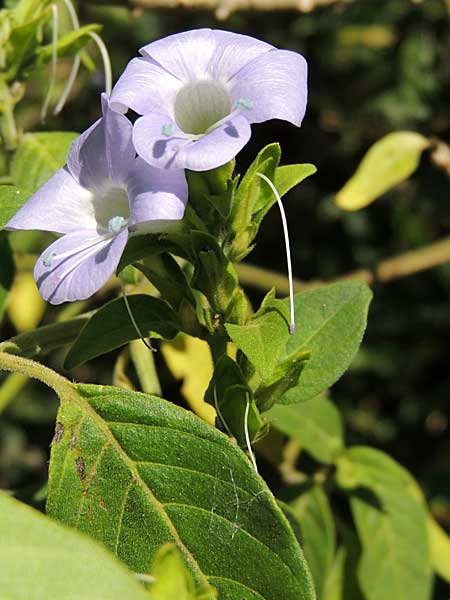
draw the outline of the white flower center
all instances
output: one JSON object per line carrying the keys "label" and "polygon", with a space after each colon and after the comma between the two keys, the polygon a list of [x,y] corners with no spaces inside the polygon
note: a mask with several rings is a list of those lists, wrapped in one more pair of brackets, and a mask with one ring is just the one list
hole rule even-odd
{"label": "white flower center", "polygon": [[182,87],[175,98],[174,109],[175,120],[179,127],[186,133],[197,135],[206,133],[210,127],[231,113],[232,106],[230,96],[225,86],[218,82],[204,79],[191,82]]}
{"label": "white flower center", "polygon": [[128,197],[126,190],[118,187],[109,187],[100,192],[96,192],[92,201],[95,217],[99,228],[111,233],[117,234],[126,224],[130,215]]}

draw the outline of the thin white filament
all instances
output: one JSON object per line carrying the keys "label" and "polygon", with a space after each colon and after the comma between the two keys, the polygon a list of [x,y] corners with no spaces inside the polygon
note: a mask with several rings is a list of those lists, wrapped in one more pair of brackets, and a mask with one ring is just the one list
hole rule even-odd
{"label": "thin white filament", "polygon": [[258,473],[258,470],[256,461],[255,456],[253,452],[250,440],[248,425],[248,421],[250,405],[250,401],[247,393],[247,402],[244,415],[244,431],[247,449],[249,455],[253,466],[256,473]]}
{"label": "thin white filament", "polygon": [[136,579],[143,583],[150,584],[155,583],[157,579],[153,576],[143,573],[134,573],[134,575]]}
{"label": "thin white filament", "polygon": [[103,62],[104,67],[105,83],[105,91],[108,96],[111,94],[112,88],[112,69],[108,51],[105,44],[101,38],[97,33],[93,32],[89,32],[89,34],[92,38],[96,44],[100,52]]}
{"label": "thin white filament", "polygon": [[52,4],[51,8],[52,12],[52,50],[51,71],[48,89],[41,111],[41,121],[45,121],[56,78],[57,56],[58,28],[58,9],[56,4]]}
{"label": "thin white filament", "polygon": [[214,385],[214,390],[213,392],[215,409],[220,420],[223,425],[229,436],[233,438],[234,436],[230,429],[229,428],[221,412],[219,407],[217,397],[216,388]]}
{"label": "thin white filament", "polygon": [[151,346],[146,340],[136,321],[129,304],[128,298],[122,286],[122,293],[127,311],[133,326],[137,333],[140,339],[144,344],[147,348],[153,352],[156,352],[156,349]]}
{"label": "thin white filament", "polygon": [[292,270],[290,244],[287,221],[283,205],[279,194],[275,186],[269,178],[262,173],[256,172],[256,175],[263,179],[269,186],[276,199],[281,214],[285,243],[287,264],[289,284],[290,306],[290,332],[292,336],[295,332],[296,327],[295,318],[294,290]]}
{"label": "thin white filament", "polygon": [[[81,62],[80,56],[78,53],[74,59],[71,71],[65,87],[59,101],[56,106],[53,113],[55,115],[59,114],[63,109],[74,84]],[[63,0],[71,19],[72,25],[74,31],[78,30],[80,26],[79,20],[76,12],[71,0]]]}

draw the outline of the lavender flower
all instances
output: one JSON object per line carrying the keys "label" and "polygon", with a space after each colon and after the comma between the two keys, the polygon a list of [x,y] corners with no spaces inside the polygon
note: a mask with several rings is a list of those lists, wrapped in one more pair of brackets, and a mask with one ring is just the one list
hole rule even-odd
{"label": "lavender flower", "polygon": [[247,142],[251,136],[250,124],[276,118],[286,120],[300,127],[306,109],[307,95],[307,65],[303,57],[297,53],[276,49],[271,45],[248,36],[217,30],[199,29],[170,36],[147,45],[140,50],[143,57],[132,59],[114,88],[111,97],[112,108],[124,113],[130,108],[141,115],[134,125],[133,140],[138,154],[151,165],[161,168],[186,168],[197,171],[209,170],[230,161]]}
{"label": "lavender flower", "polygon": [[126,117],[110,109],[107,96],[102,94],[103,117],[73,142],[66,165],[35,193],[6,225],[8,230],[35,229],[65,234],[55,241],[37,260],[34,275],[43,298],[54,304],[88,298],[104,285],[116,269],[130,233],[140,233],[162,230],[168,223],[183,218],[188,192],[184,172],[179,170],[168,173],[151,167],[136,155],[132,141],[132,125]]}

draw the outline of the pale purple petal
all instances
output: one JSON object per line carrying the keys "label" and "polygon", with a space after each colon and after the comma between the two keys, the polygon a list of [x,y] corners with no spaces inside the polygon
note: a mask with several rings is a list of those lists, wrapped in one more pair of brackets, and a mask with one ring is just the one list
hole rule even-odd
{"label": "pale purple petal", "polygon": [[273,46],[248,36],[219,30],[203,29],[198,29],[169,36],[146,45],[140,51],[144,56],[152,58],[174,76],[184,81],[189,81],[209,76],[225,82],[247,63],[259,55],[268,51]]}
{"label": "pale purple petal", "polygon": [[[34,270],[34,276],[41,294],[44,299],[53,304],[59,304],[70,301],[87,299],[103,286],[114,273],[128,239],[128,232],[125,228],[115,237],[103,237],[95,234],[91,231],[81,231],[68,234],[57,240],[39,257]],[[63,253],[69,256],[59,258]]]}
{"label": "pale purple petal", "polygon": [[[144,116],[137,120],[134,126],[133,139],[137,153],[147,162],[151,165],[161,169],[188,169],[196,171],[210,170],[224,164],[232,159],[249,140],[251,133],[250,126],[246,118],[241,115],[237,115],[227,120],[207,134],[195,141],[185,135],[167,115],[158,114]],[[170,131],[172,135],[166,135],[163,130]]]}
{"label": "pale purple petal", "polygon": [[10,219],[5,228],[11,230],[37,230],[50,231],[58,233],[68,233],[83,229],[90,229],[95,230],[97,225],[92,201],[93,197],[92,193],[80,186],[71,175],[66,166],[58,171],[42,187],[37,190],[19,211]]}
{"label": "pale purple petal", "polygon": [[230,82],[234,104],[239,100],[250,101],[251,109],[243,109],[245,117],[252,123],[257,123],[276,118],[288,121],[295,125],[300,126],[306,110],[307,96],[307,65],[305,60],[301,55],[294,52],[274,49],[259,56],[244,66]]}
{"label": "pale purple petal", "polygon": [[128,184],[128,190],[130,206],[130,230],[136,229],[140,232],[162,230],[170,222],[182,219],[188,198],[188,187],[185,175],[183,170],[174,170],[166,171],[152,167],[140,158],[137,158],[135,166],[129,177]]}
{"label": "pale purple petal", "polygon": [[146,114],[155,110],[159,112],[167,107],[172,106],[176,95],[183,83],[167,71],[152,59],[142,58],[135,58],[130,62],[112,90],[110,105],[114,110],[124,113],[130,108],[139,114]]}
{"label": "pale purple petal", "polygon": [[107,182],[117,185],[123,184],[134,162],[135,153],[132,141],[132,124],[125,116],[110,109],[106,94],[102,94],[103,118],[95,123],[72,143],[68,157],[68,166],[70,171],[82,186],[91,190],[102,189]]}

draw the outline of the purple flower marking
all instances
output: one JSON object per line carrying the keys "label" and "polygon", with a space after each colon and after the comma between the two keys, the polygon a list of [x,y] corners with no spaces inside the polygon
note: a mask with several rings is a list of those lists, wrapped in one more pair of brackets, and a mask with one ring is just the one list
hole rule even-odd
{"label": "purple flower marking", "polygon": [[286,120],[300,127],[306,109],[307,95],[307,67],[305,59],[297,53],[277,49],[266,43],[248,36],[217,30],[199,29],[170,36],[147,45],[140,50],[143,57],[132,59],[112,91],[111,104],[113,109],[124,113],[130,108],[141,115],[134,125],[133,139],[137,153],[152,166],[161,168],[188,169],[199,171],[215,168],[231,160],[249,140],[251,133],[250,124],[276,118]]}
{"label": "purple flower marking", "polygon": [[132,125],[125,116],[110,109],[107,96],[102,94],[103,117],[73,142],[66,165],[35,193],[7,224],[6,229],[13,230],[32,229],[56,232],[64,235],[49,246],[37,260],[34,275],[43,298],[54,304],[88,298],[104,285],[116,269],[130,233],[143,233],[162,230],[172,221],[182,219],[188,195],[187,183],[183,171],[178,170],[168,173],[151,167],[136,155],[132,140]]}

